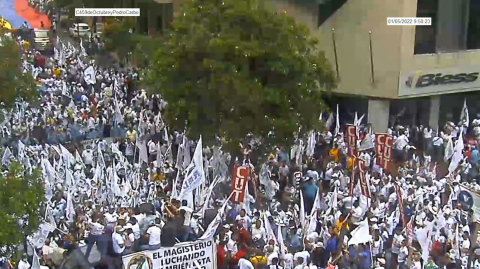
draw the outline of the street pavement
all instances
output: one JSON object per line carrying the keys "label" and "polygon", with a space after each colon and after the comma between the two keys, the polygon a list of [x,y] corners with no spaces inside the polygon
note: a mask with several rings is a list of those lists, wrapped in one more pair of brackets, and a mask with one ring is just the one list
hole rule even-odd
{"label": "street pavement", "polygon": [[[90,254],[89,258],[89,262],[93,264],[94,264],[100,261],[100,253],[97,248],[96,245],[94,245]],[[87,249],[87,247],[86,245],[81,247],[80,248],[80,249],[84,255]]]}

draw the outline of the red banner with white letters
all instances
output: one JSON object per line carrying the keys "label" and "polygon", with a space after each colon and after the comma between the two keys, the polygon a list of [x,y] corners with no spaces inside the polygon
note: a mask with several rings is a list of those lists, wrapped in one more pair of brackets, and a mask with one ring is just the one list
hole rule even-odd
{"label": "red banner with white letters", "polygon": [[359,179],[362,195],[366,196],[366,197],[370,198],[370,194],[367,182],[366,175],[367,169],[366,164],[364,160],[360,158],[357,158],[358,162],[357,161],[358,165]]}
{"label": "red banner with white letters", "polygon": [[354,187],[355,187],[356,180],[355,176],[357,167],[357,158],[354,156],[352,156],[352,162],[350,182],[349,189],[349,196],[353,196]]}
{"label": "red banner with white letters", "polygon": [[378,165],[383,169],[390,172],[392,167],[393,138],[391,135],[384,133],[376,133],[375,136],[375,144],[376,164]]}
{"label": "red banner with white letters", "polygon": [[405,229],[407,226],[407,225],[404,208],[403,199],[401,191],[399,186],[397,185],[395,185],[398,202],[399,209],[401,218],[402,218],[403,226]]}
{"label": "red banner with white letters", "polygon": [[249,186],[247,186],[248,177],[250,170],[248,167],[242,166],[237,166],[239,165],[235,166],[233,170],[232,181],[232,192],[231,201],[240,203],[244,201],[245,192],[245,188]]}
{"label": "red banner with white letters", "polygon": [[346,141],[348,149],[348,155],[351,156],[357,156],[357,127],[353,125],[347,125],[346,130]]}

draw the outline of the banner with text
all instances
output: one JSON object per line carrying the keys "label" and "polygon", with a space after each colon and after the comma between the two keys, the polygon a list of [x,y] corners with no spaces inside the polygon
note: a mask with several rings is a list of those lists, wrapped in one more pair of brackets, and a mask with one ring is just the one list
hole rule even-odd
{"label": "banner with text", "polygon": [[348,155],[351,156],[357,156],[356,152],[357,142],[357,127],[353,125],[347,125],[346,130],[346,138],[348,149]]}
{"label": "banner with text", "polygon": [[379,133],[375,134],[375,144],[376,164],[378,165],[384,170],[391,172],[392,160],[392,156],[393,138],[391,135],[384,133]]}
{"label": "banner with text", "polygon": [[242,166],[235,166],[233,171],[232,182],[232,192],[231,201],[234,202],[238,202],[240,203],[244,201],[245,191],[245,189],[247,186],[248,177],[250,170],[248,167]]}
{"label": "banner with text", "polygon": [[122,258],[123,264],[125,269],[187,269],[191,268],[200,269],[217,269],[216,256],[216,248],[212,239],[208,241],[198,241],[179,244],[173,247],[161,248],[158,250],[145,251],[127,255]]}
{"label": "banner with text", "polygon": [[371,198],[370,196],[370,192],[369,190],[367,181],[366,176],[367,169],[365,161],[363,159],[357,158],[358,162],[359,179],[361,190],[362,195],[367,196],[365,197]]}

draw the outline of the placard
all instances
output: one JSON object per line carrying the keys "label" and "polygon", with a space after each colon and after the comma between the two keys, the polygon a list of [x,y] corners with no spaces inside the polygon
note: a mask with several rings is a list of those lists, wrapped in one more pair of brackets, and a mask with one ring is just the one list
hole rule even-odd
{"label": "placard", "polygon": [[148,251],[144,251],[125,256],[122,258],[123,264],[125,269],[187,269],[191,268],[200,269],[217,269],[216,256],[216,247],[213,240],[207,241],[197,241],[178,244],[173,247],[161,248],[158,250]]}

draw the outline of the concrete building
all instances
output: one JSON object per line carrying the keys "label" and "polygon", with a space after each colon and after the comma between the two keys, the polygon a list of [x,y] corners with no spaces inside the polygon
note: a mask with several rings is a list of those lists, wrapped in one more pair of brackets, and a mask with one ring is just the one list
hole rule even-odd
{"label": "concrete building", "polygon": [[[271,0],[272,5],[280,12],[285,12],[310,28],[313,35],[318,36],[320,40],[320,49],[324,51],[337,75],[339,86],[328,99],[334,103],[339,103],[342,111],[349,111],[339,116],[347,122],[353,122],[353,112],[358,111],[359,115],[367,114],[368,122],[372,123],[376,131],[386,131],[389,125],[400,123],[405,125],[424,124],[435,128],[449,119],[457,123],[465,97],[473,119],[480,110],[480,81],[478,77],[480,70],[480,1],[474,0],[286,0]],[[387,17],[431,17],[432,26],[387,26]]]}

